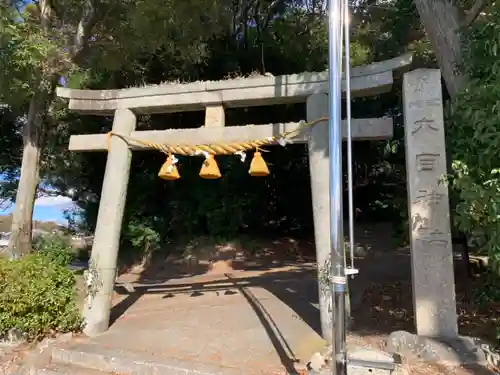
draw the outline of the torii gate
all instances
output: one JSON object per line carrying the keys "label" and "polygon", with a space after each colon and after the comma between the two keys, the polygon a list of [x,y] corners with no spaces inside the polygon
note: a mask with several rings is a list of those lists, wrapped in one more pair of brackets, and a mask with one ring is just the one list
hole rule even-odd
{"label": "torii gate", "polygon": [[[269,77],[260,77],[179,84],[164,84],[156,86],[114,90],[77,90],[58,87],[57,96],[69,99],[69,109],[80,113],[105,116],[114,115],[113,133],[155,143],[196,145],[210,143],[238,142],[271,137],[297,127],[296,123],[236,126],[225,127],[225,108],[307,102],[307,122],[328,116],[328,71]],[[438,183],[446,170],[440,72],[436,70],[418,70],[404,74],[404,107],[407,125],[406,138],[409,209],[412,221],[424,216],[433,219],[432,223],[412,226],[412,265],[417,333],[427,336],[457,336],[457,329],[447,189]],[[95,335],[108,329],[121,228],[126,198],[133,147],[117,137],[112,137],[107,149],[107,134],[71,135],[69,150],[81,152],[109,150],[107,160],[89,271],[89,294],[84,311],[86,335]],[[300,134],[293,142],[308,143],[316,248],[318,267],[320,313],[323,336],[328,342],[332,341],[331,288],[322,277],[330,262],[329,169],[329,151],[328,122],[324,121],[311,128],[309,134]],[[388,92],[393,88],[393,72],[407,70],[411,62],[411,54],[351,69],[351,97],[372,96]],[[205,125],[195,129],[148,131],[135,131],[137,115],[143,114],[194,111],[205,110]],[[380,140],[393,138],[393,119],[385,118],[352,119],[352,139],[357,140]],[[440,197],[438,204],[427,205],[429,194]]]}

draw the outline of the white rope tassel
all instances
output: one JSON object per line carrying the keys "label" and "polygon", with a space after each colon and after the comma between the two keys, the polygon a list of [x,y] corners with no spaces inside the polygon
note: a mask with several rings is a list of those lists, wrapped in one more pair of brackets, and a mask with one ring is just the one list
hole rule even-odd
{"label": "white rope tassel", "polygon": [[168,166],[167,171],[169,173],[171,173],[173,171],[175,164],[177,164],[179,160],[179,159],[176,158],[175,155],[172,155],[172,160],[171,158],[172,164]]}
{"label": "white rope tassel", "polygon": [[236,155],[240,157],[241,162],[245,162],[246,158],[246,153],[243,151],[238,151],[233,154]]}
{"label": "white rope tassel", "polygon": [[289,143],[291,143],[288,139],[284,138],[279,138],[277,141],[279,145],[282,145],[280,146],[284,147]]}
{"label": "white rope tassel", "polygon": [[210,154],[206,151],[200,150],[198,149],[195,151],[195,155],[203,155],[207,160],[210,156]]}
{"label": "white rope tassel", "polygon": [[[281,138],[276,139],[276,142],[280,145],[284,147],[288,144],[294,143],[289,139],[284,137],[279,137]],[[269,137],[268,140],[271,141],[275,140],[275,138],[273,137]]]}

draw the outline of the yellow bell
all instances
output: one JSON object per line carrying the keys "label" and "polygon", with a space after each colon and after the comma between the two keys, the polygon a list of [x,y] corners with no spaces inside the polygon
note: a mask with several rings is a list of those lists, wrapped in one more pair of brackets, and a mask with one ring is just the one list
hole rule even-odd
{"label": "yellow bell", "polygon": [[178,170],[174,162],[174,158],[173,155],[169,155],[166,161],[162,166],[158,174],[159,177],[165,180],[176,180],[180,178],[180,176],[178,172]]}
{"label": "yellow bell", "polygon": [[209,154],[204,161],[199,174],[200,177],[206,179],[216,179],[221,178],[221,173],[218,166],[216,161],[213,155]]}
{"label": "yellow bell", "polygon": [[255,151],[253,158],[250,165],[249,174],[252,176],[266,176],[270,174],[268,167],[260,152],[259,151]]}

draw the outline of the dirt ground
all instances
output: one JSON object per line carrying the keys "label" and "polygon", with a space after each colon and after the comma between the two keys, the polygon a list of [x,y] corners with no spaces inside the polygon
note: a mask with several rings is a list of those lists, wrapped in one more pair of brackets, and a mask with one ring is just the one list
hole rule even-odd
{"label": "dirt ground", "polygon": [[[362,306],[353,312],[354,322],[353,328],[349,336],[349,340],[358,345],[384,349],[388,333],[397,330],[405,330],[414,333],[414,321],[411,288],[411,279],[407,277],[390,284],[381,282],[375,283],[368,286],[363,295]],[[460,334],[484,339],[489,342],[496,343],[496,330],[500,325],[500,303],[487,304],[480,306],[474,303],[471,298],[471,290],[481,284],[481,277],[476,277],[470,281],[465,277],[460,277],[462,273],[458,271],[456,276],[457,308],[459,315],[459,328]],[[500,368],[475,366],[459,367],[406,362],[403,367],[407,374],[422,375],[454,374],[459,375],[483,375],[500,373]]]}
{"label": "dirt ground", "polygon": [[[415,332],[414,324],[413,303],[409,250],[405,249],[391,253],[385,253],[380,256],[381,261],[370,264],[371,256],[359,261],[360,268],[371,268],[374,274],[382,274],[382,277],[375,277],[373,281],[368,280],[360,304],[353,312],[353,324],[350,336],[351,340],[360,344],[375,347],[384,348],[387,336],[391,332],[398,330]],[[463,335],[481,338],[493,344],[498,344],[497,330],[500,325],[500,302],[485,303],[480,305],[474,302],[474,290],[481,287],[485,280],[484,274],[478,273],[470,278],[461,259],[455,259],[455,278],[459,333]],[[458,367],[406,362],[403,367],[406,373],[418,375],[423,374],[435,375],[439,374],[474,375],[498,374],[500,369],[489,367],[474,366]],[[378,267],[379,271],[373,269]],[[395,271],[399,268],[400,272]]]}

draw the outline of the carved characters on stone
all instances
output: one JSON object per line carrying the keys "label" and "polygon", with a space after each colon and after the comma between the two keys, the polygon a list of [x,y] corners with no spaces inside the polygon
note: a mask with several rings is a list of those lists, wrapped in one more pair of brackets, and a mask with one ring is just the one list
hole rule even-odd
{"label": "carved characters on stone", "polygon": [[439,160],[440,154],[434,153],[422,153],[416,155],[417,170],[420,171],[434,171],[437,165]]}
{"label": "carved characters on stone", "polygon": [[414,85],[414,90],[416,93],[420,93],[424,91],[424,90],[428,85],[429,81],[429,77],[427,76],[422,76]]}
{"label": "carved characters on stone", "polygon": [[438,128],[435,123],[435,120],[425,117],[421,118],[421,119],[414,122],[414,126],[412,131],[412,135],[416,134],[417,133],[422,129],[428,129],[434,131],[438,131]]}
{"label": "carved characters on stone", "polygon": [[423,203],[428,205],[429,206],[434,206],[438,204],[443,200],[444,196],[444,194],[440,193],[433,189],[420,189],[419,191],[418,189],[415,199],[412,203],[414,204],[418,204]]}
{"label": "carved characters on stone", "polygon": [[412,231],[415,232],[420,232],[429,230],[431,226],[430,227],[430,222],[429,218],[425,217],[420,214],[414,214],[411,218]]}
{"label": "carved characters on stone", "polygon": [[422,100],[416,100],[409,103],[409,109],[417,108],[419,109],[423,109],[427,107],[439,107],[442,105],[442,101],[438,98],[434,99]]}
{"label": "carved characters on stone", "polygon": [[421,235],[417,239],[421,244],[422,245],[428,247],[447,247],[450,241],[446,238],[445,234],[441,231],[436,229],[436,230],[429,231],[428,233]]}
{"label": "carved characters on stone", "polygon": [[[425,214],[419,213],[414,214],[411,218],[412,230],[414,233],[418,233],[420,239],[425,240],[426,245],[436,244],[441,246],[441,243],[434,238],[437,234],[442,233],[435,228],[432,232],[428,232],[432,229],[436,227],[433,217],[433,213],[437,206],[445,199],[445,193],[440,193],[434,189],[429,188],[427,189],[419,189],[416,193],[416,197],[411,203],[414,205],[419,205],[422,207],[426,207]],[[422,238],[419,234],[431,235],[432,239],[426,238]]]}

